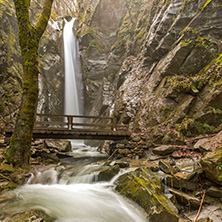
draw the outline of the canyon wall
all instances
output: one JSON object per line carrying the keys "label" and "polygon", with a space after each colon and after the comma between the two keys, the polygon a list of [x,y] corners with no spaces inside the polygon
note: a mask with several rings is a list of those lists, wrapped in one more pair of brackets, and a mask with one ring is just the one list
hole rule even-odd
{"label": "canyon wall", "polygon": [[82,48],[83,72],[85,82],[87,111],[93,114],[113,113],[117,120],[130,126],[130,130],[141,135],[146,138],[147,146],[156,143],[183,143],[184,138],[197,135],[218,132],[222,126],[222,107],[221,103],[222,95],[222,53],[222,30],[222,18],[220,14],[222,7],[220,0],[200,0],[196,1],[182,0],[161,1],[163,0],[137,1],[133,0],[109,1],[100,0],[92,7],[81,1],[86,10],[80,14],[78,34]]}

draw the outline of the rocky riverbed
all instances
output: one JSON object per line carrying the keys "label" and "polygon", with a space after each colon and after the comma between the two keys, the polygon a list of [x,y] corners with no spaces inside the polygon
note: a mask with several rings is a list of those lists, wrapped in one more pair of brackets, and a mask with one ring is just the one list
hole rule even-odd
{"label": "rocky riverbed", "polygon": [[[149,222],[160,221],[168,222],[169,221],[194,221],[197,214],[198,209],[201,208],[200,214],[197,221],[201,222],[206,221],[218,222],[222,221],[221,213],[222,209],[222,141],[222,132],[215,135],[206,135],[202,137],[188,139],[184,145],[165,145],[155,146],[146,149],[145,143],[141,137],[127,142],[125,141],[115,144],[115,148],[113,152],[113,144],[110,145],[112,153],[108,160],[97,161],[96,164],[101,166],[95,179],[97,181],[109,181],[121,172],[125,170],[125,174],[121,173],[115,181],[114,185],[117,192],[135,202],[145,210]],[[30,171],[16,170],[12,167],[2,163],[0,167],[0,188],[1,192],[0,205],[3,206],[11,200],[10,194],[6,191],[26,183],[30,177],[31,172],[33,176],[39,172],[46,172],[50,169],[54,169],[59,173],[60,177],[65,176],[71,176],[64,174],[64,165],[61,165],[62,158],[70,156],[71,147],[69,142],[46,140],[40,140],[33,143],[32,152],[32,166]],[[10,217],[0,217],[0,221],[53,221],[53,218],[48,217],[44,212],[36,211],[29,211],[22,214],[17,214]]]}

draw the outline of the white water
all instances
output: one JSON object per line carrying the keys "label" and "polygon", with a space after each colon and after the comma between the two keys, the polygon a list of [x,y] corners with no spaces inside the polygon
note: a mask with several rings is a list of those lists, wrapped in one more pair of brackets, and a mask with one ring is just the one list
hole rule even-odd
{"label": "white water", "polygon": [[[77,39],[74,34],[73,29],[75,18],[73,18],[69,23],[66,19],[65,22],[63,33],[64,50],[64,54],[65,60],[64,59],[65,67],[65,103],[64,114],[67,115],[83,115],[83,93],[82,76],[80,68],[79,47]],[[71,140],[72,145],[74,146],[76,144],[81,145],[85,144],[83,140]],[[82,123],[82,119],[78,118],[74,118],[74,122],[77,123]]]}
{"label": "white water", "polygon": [[[52,169],[38,174],[37,179],[32,178],[29,182],[31,183],[35,181],[38,184],[27,184],[11,192],[14,197],[10,204],[6,205],[5,210],[8,213],[15,213],[38,209],[43,211],[53,218],[58,222],[139,222],[143,222],[147,221],[144,213],[138,206],[114,192],[114,186],[113,181],[107,182],[95,182],[95,176],[102,167],[99,165],[87,164],[84,166],[82,159],[80,162],[73,165],[70,162],[59,166],[55,169]],[[41,184],[46,182],[47,180],[48,184]]]}
{"label": "white water", "polygon": [[65,65],[65,114],[68,115],[81,115],[83,110],[82,109],[82,78],[80,68],[79,51],[78,42],[73,32],[73,26],[75,21],[74,17],[69,23],[65,19],[65,24],[63,32],[64,47]]}

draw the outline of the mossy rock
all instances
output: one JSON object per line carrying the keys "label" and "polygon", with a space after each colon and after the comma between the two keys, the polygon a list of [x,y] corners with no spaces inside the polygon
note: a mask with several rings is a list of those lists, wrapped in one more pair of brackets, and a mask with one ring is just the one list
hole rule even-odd
{"label": "mossy rock", "polygon": [[39,221],[44,222],[51,222],[55,220],[53,220],[46,215],[44,214],[46,213],[40,212],[36,212],[30,211],[32,212],[27,212],[18,214],[10,218],[6,218],[5,221],[16,222],[28,222],[32,221],[41,222]]}
{"label": "mossy rock", "polygon": [[13,173],[15,172],[15,168],[12,168],[14,167],[8,164],[1,164],[0,167],[0,173],[4,174],[8,174]]}
{"label": "mossy rock", "polygon": [[222,186],[222,143],[220,147],[220,148],[212,152],[207,153],[201,160],[200,163],[205,174],[208,179],[213,182]]}
{"label": "mossy rock", "polygon": [[16,188],[16,184],[10,181],[5,181],[1,182],[0,180],[0,192],[11,190],[15,188]]}
{"label": "mossy rock", "polygon": [[98,175],[98,181],[109,181],[116,175],[117,175],[120,169],[120,166],[118,165],[114,165],[116,166],[108,167],[105,169],[101,171],[100,172]]}
{"label": "mossy rock", "polygon": [[159,178],[151,171],[145,168],[138,168],[138,169],[125,174],[119,177],[117,183],[116,190],[121,194],[136,202],[139,205],[146,211],[149,217],[149,221],[155,222],[156,221],[160,221],[160,218],[164,218],[164,222],[174,222],[178,221],[178,212],[176,208],[172,203],[161,191],[161,182]]}

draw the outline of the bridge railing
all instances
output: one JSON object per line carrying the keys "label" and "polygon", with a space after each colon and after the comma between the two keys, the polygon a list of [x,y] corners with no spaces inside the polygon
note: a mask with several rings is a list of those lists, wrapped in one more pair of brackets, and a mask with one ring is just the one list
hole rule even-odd
{"label": "bridge railing", "polygon": [[46,128],[60,129],[65,130],[63,129],[72,130],[79,129],[99,131],[103,130],[110,131],[128,131],[128,125],[118,124],[117,123],[116,119],[112,117],[97,116],[71,115],[66,115],[46,114],[37,114],[37,116],[35,124],[35,128],[38,129],[48,129]]}

